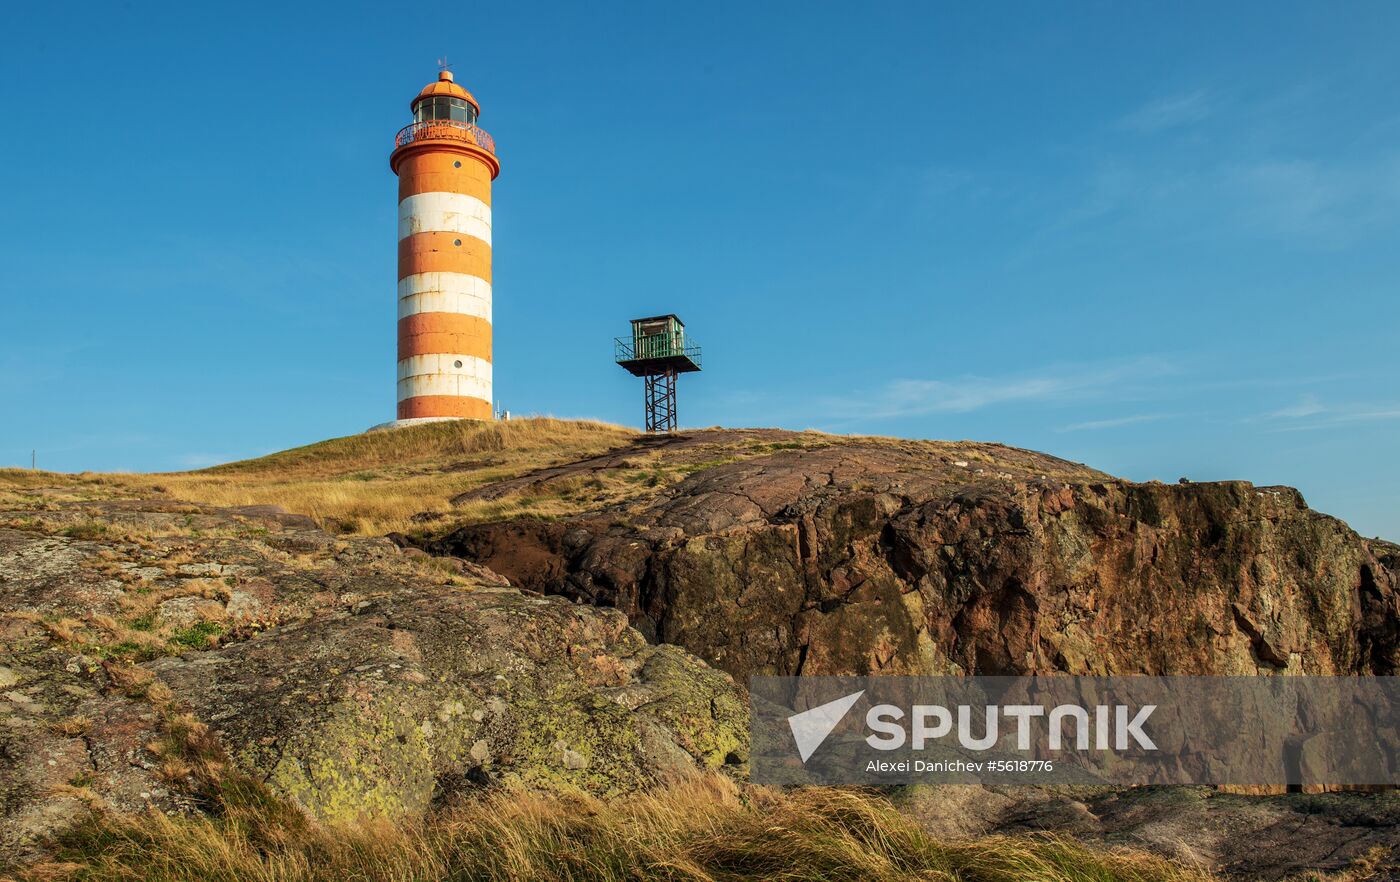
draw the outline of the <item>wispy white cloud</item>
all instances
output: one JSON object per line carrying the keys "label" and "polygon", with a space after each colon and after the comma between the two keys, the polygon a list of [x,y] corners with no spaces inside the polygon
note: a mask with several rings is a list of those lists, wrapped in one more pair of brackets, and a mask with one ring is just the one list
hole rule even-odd
{"label": "wispy white cloud", "polygon": [[1344,152],[1313,152],[1293,136],[1297,120],[1317,111],[1328,95],[1313,88],[1246,100],[1241,96],[1198,87],[1151,99],[1106,124],[1120,135],[1190,134],[1190,139],[1173,139],[1169,148],[1141,137],[1112,138],[1099,128],[1083,146],[1088,163],[1079,174],[1061,178],[1079,191],[1057,202],[1040,227],[1032,251],[1040,251],[1066,236],[1091,247],[1099,247],[1104,226],[1136,228],[1138,233],[1217,241],[1228,235],[1290,240],[1327,248],[1342,247],[1366,235],[1393,230],[1400,221],[1400,152],[1388,148]]}
{"label": "wispy white cloud", "polygon": [[1075,236],[1087,243],[1096,241],[1105,225],[1192,239],[1229,235],[1293,241],[1326,248],[1341,247],[1370,234],[1391,229],[1400,219],[1400,153],[1380,157],[1326,161],[1293,157],[1277,157],[1185,164],[1172,157],[1110,157],[1099,160],[1080,182],[1078,195],[1057,208],[1039,230],[1039,248],[1047,247],[1046,237]]}
{"label": "wispy white cloud", "polygon": [[1104,430],[1143,423],[1159,421],[1167,418],[1170,414],[1160,413],[1151,413],[1089,421],[1076,423],[1061,427],[1055,430],[1062,433],[1069,432]]}
{"label": "wispy white cloud", "polygon": [[1148,102],[1127,114],[1117,122],[1120,127],[1146,134],[1154,133],[1191,124],[1205,119],[1212,111],[1209,93],[1204,89],[1186,93],[1162,97]]}
{"label": "wispy white cloud", "polygon": [[1312,395],[1304,395],[1295,404],[1272,411],[1264,415],[1266,419],[1295,419],[1307,417],[1326,412],[1328,408]]}
{"label": "wispy white cloud", "polygon": [[897,379],[863,399],[845,398],[826,402],[830,414],[839,418],[889,418],[944,413],[963,413],[1008,404],[1064,402],[1100,398],[1127,390],[1135,383],[1177,373],[1177,367],[1162,359],[1145,358],[1124,362],[1049,368],[1036,372],[1000,377],[968,375],[953,379]]}
{"label": "wispy white cloud", "polygon": [[1352,405],[1342,408],[1332,408],[1316,419],[1305,419],[1276,427],[1274,431],[1286,432],[1299,431],[1310,431],[1344,427],[1352,425],[1400,420],[1400,405]]}
{"label": "wispy white cloud", "polygon": [[1264,413],[1254,419],[1274,423],[1272,431],[1310,431],[1358,424],[1400,420],[1400,404],[1365,402],[1324,403],[1312,395],[1305,395],[1292,405]]}
{"label": "wispy white cloud", "polygon": [[1318,239],[1331,242],[1344,241],[1358,231],[1392,223],[1400,212],[1400,157],[1390,156],[1364,161],[1324,162],[1299,158],[1267,159],[1222,170],[1220,184],[1238,207],[1236,218],[1251,231],[1271,235]]}

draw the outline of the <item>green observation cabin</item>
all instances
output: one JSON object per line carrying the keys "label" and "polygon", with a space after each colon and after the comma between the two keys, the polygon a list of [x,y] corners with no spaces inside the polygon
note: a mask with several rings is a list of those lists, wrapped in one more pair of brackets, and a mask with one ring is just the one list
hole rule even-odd
{"label": "green observation cabin", "polygon": [[699,345],[687,339],[683,322],[675,314],[669,314],[631,320],[632,333],[630,337],[615,338],[615,362],[632,374],[645,379],[646,427],[647,432],[673,432],[677,426],[676,381],[680,373],[701,371],[701,351]]}
{"label": "green observation cabin", "polygon": [[630,337],[615,338],[615,361],[637,377],[672,369],[681,373],[701,370],[701,351],[699,345],[687,341],[684,325],[675,314],[631,320],[632,332]]}

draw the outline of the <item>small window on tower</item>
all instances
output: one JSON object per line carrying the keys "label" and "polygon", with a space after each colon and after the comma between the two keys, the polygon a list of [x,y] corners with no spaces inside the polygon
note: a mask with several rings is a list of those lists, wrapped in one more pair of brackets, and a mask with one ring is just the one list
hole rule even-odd
{"label": "small window on tower", "polygon": [[454,367],[459,369],[463,367],[463,362],[460,360],[456,360],[454,363]]}
{"label": "small window on tower", "polygon": [[454,168],[460,168],[461,166],[461,162],[459,161],[454,161]]}

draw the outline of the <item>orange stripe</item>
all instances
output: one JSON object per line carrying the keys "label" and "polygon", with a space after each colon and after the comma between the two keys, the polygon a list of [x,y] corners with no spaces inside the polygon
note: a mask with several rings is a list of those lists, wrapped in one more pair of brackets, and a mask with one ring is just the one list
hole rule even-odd
{"label": "orange stripe", "polygon": [[415,153],[405,157],[399,166],[399,199],[425,192],[452,192],[470,194],[490,206],[491,170],[481,161],[468,154],[437,150]]}
{"label": "orange stripe", "polygon": [[490,323],[479,317],[455,313],[431,312],[411,315],[398,321],[398,360],[417,355],[444,353],[471,355],[490,361],[492,348],[492,329]]}
{"label": "orange stripe", "polygon": [[405,419],[431,417],[451,417],[484,420],[491,420],[493,416],[491,403],[481,399],[458,396],[418,396],[399,401],[397,409],[397,419]]}
{"label": "orange stripe", "polygon": [[399,241],[398,276],[400,280],[415,274],[429,272],[457,272],[475,276],[489,282],[491,281],[491,247],[479,239],[459,233],[434,231],[414,234]]}

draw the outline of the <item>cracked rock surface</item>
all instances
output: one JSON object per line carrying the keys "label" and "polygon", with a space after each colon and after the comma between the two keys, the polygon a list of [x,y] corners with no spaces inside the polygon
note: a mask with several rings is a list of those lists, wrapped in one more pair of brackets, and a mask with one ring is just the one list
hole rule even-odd
{"label": "cracked rock surface", "polygon": [[520,591],[483,568],[402,552],[386,539],[332,538],[305,519],[265,508],[233,510],[159,500],[48,502],[34,510],[0,512],[0,857],[21,857],[92,808],[189,812],[199,808],[185,769],[162,758],[160,747],[175,714],[190,714],[214,733],[228,768],[263,781],[316,817],[412,816],[475,789],[513,783],[543,790],[580,788],[599,794],[625,793],[670,776],[705,768],[742,769],[748,752],[744,697],[730,678],[677,647],[649,644],[620,613]]}

